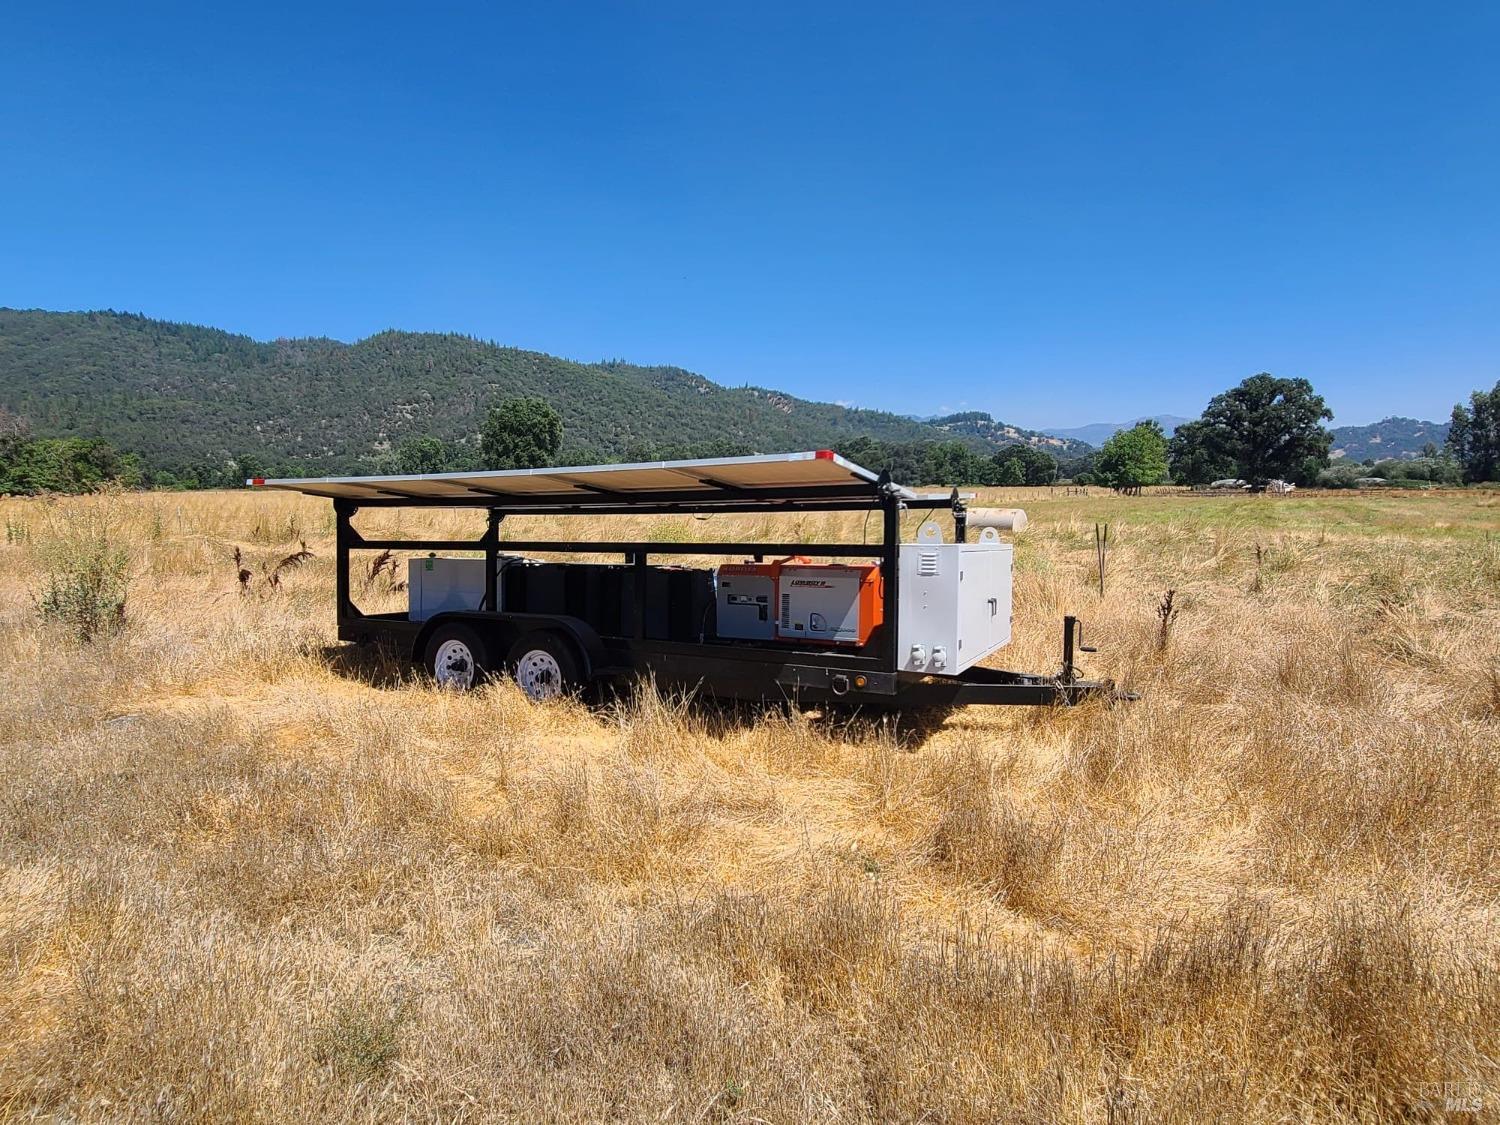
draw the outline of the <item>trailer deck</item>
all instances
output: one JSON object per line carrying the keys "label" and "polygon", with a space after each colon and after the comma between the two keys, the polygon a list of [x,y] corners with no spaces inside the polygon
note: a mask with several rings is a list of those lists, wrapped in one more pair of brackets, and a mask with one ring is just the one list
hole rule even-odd
{"label": "trailer deck", "polygon": [[[826,450],[743,457],[481,472],[293,479],[252,479],[250,486],[329,498],[336,514],[336,614],[340,640],[388,644],[427,664],[437,678],[468,686],[486,672],[510,671],[535,698],[601,681],[650,676],[661,687],[732,699],[792,699],[813,703],[836,701],[888,708],[937,708],[972,704],[1071,704],[1091,695],[1114,694],[1113,683],[1081,679],[1073,660],[1081,642],[1076,619],[1064,618],[1061,669],[1047,676],[971,666],[948,675],[912,671],[912,658],[901,653],[901,512],[948,510],[955,543],[967,542],[968,498],[958,493],[918,493]],[[744,558],[758,562],[783,556],[875,561],[879,568],[879,622],[864,643],[838,645],[720,637],[703,628],[695,637],[652,629],[664,612],[662,570],[649,560],[664,555]],[[604,541],[583,536],[567,540],[502,540],[502,524],[509,515],[569,516],[840,512],[880,512],[880,541],[871,543]],[[483,556],[483,594],[476,607],[440,612],[419,621],[407,613],[364,613],[351,598],[350,561],[353,551],[475,552]],[[619,555],[624,564],[603,577],[608,590],[634,602],[602,621],[597,615],[511,607],[502,597],[502,560],[512,555]],[[476,508],[488,513],[485,533],[473,540],[366,538],[354,525],[361,508]]]}

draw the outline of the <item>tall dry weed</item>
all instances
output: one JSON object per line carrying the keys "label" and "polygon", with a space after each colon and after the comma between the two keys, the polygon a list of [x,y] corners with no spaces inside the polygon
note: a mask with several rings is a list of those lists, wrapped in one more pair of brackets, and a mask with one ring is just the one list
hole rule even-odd
{"label": "tall dry weed", "polygon": [[117,497],[106,493],[94,498],[92,503],[69,504],[51,513],[46,535],[36,546],[41,569],[40,587],[35,596],[42,617],[62,625],[80,641],[89,642],[124,626],[130,578],[130,556],[122,542],[114,507]]}

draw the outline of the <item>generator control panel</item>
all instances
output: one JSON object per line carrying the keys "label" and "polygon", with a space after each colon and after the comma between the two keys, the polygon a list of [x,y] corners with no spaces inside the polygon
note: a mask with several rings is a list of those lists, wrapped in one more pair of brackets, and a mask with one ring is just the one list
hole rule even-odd
{"label": "generator control panel", "polygon": [[717,571],[717,635],[723,638],[750,640],[774,640],[776,633],[776,573],[779,563],[722,564]]}

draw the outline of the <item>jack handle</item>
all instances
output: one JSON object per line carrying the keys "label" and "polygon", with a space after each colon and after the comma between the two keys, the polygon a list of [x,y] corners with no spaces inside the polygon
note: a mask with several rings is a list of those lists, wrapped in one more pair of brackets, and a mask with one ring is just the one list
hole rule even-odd
{"label": "jack handle", "polygon": [[1074,659],[1075,652],[1092,653],[1098,651],[1095,647],[1085,644],[1081,624],[1075,615],[1066,615],[1063,620],[1062,659],[1062,667],[1058,680],[1066,685],[1078,681],[1080,674]]}

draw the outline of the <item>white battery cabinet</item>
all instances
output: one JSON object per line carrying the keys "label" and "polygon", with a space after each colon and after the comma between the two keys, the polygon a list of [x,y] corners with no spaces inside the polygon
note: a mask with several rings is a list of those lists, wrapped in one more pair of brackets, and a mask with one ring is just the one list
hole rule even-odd
{"label": "white battery cabinet", "polygon": [[898,654],[900,671],[955,676],[1010,642],[1011,629],[1013,544],[996,540],[955,544],[921,542],[901,545],[899,560]]}
{"label": "white battery cabinet", "polygon": [[[477,558],[455,558],[430,556],[408,559],[408,620],[424,621],[436,614],[444,612],[483,609],[485,593],[484,560]],[[516,555],[500,554],[496,562],[498,600],[504,609],[503,579],[507,567],[526,563],[526,558]]]}
{"label": "white battery cabinet", "polygon": [[481,609],[485,592],[485,560],[478,558],[421,557],[408,560],[408,620],[424,621],[440,612]]}

